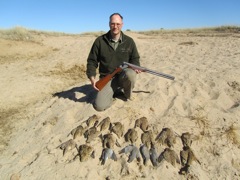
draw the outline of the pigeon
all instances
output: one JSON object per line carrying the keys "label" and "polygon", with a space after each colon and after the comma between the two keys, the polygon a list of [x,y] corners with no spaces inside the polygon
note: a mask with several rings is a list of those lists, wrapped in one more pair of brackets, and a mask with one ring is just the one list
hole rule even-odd
{"label": "pigeon", "polygon": [[101,165],[104,165],[106,163],[107,159],[111,159],[115,161],[117,161],[117,157],[115,153],[112,149],[108,148],[104,148],[102,152],[102,154],[100,158],[101,162]]}
{"label": "pigeon", "polygon": [[119,154],[126,153],[124,154],[129,154],[128,161],[126,162],[131,163],[136,157],[139,163],[140,159],[140,154],[139,150],[136,146],[132,145],[129,145],[127,146],[121,150],[120,149]]}
{"label": "pigeon", "polygon": [[158,155],[156,150],[154,146],[152,146],[149,151],[150,155],[150,159],[152,163],[152,164],[154,167],[158,167]]}
{"label": "pigeon", "polygon": [[142,156],[143,160],[143,163],[145,166],[150,158],[150,153],[148,147],[144,144],[140,146],[140,152]]}

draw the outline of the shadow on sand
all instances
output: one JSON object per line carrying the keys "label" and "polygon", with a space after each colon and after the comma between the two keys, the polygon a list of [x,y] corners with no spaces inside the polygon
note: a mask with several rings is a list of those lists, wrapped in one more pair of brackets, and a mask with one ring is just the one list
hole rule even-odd
{"label": "shadow on sand", "polygon": [[[89,84],[79,87],[75,87],[69,90],[64,91],[53,94],[53,97],[55,97],[69,99],[75,102],[83,102],[90,103],[92,104],[96,97],[97,93],[98,92],[91,87],[93,86]],[[115,98],[122,99],[120,100],[126,101],[124,94],[117,94],[113,96]],[[150,91],[133,91],[133,93],[150,93]],[[80,97],[82,98],[77,98],[77,93],[81,93],[85,95],[86,96]]]}
{"label": "shadow on sand", "polygon": [[[96,97],[97,91],[95,91],[92,87],[92,85],[88,84],[89,85],[84,85],[80,87],[75,87],[69,90],[64,91],[53,94],[54,97],[65,98],[65,99],[69,99],[76,102],[81,102],[92,103]],[[81,93],[85,95],[84,97],[78,98],[76,97],[76,93]]]}

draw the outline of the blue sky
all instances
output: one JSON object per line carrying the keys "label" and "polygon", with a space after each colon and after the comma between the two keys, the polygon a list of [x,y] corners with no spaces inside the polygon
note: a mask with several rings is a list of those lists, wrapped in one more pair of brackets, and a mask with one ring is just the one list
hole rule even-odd
{"label": "blue sky", "polygon": [[124,25],[123,30],[129,29],[133,31],[155,30],[163,28],[166,29],[172,29],[195,28],[231,25],[240,26],[240,0],[0,0],[0,29],[6,29],[18,26],[25,27],[29,29],[49,31],[56,31],[70,33],[79,33],[97,31],[108,31],[109,16],[115,12],[119,12],[124,18]]}

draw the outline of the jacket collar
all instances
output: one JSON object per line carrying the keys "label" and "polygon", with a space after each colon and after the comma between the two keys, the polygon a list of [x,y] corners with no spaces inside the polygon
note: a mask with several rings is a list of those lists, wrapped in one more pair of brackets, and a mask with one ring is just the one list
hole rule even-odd
{"label": "jacket collar", "polygon": [[[111,34],[109,30],[104,36],[104,38],[105,38],[109,41],[113,40],[111,39],[111,37],[112,39]],[[121,30],[120,40],[119,38],[120,42],[123,42],[124,40],[124,36],[125,36],[123,32]]]}

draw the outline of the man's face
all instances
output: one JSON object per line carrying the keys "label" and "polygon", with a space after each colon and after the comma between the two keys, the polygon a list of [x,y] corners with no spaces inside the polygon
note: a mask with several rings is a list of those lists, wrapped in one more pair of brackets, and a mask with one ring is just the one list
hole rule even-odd
{"label": "man's face", "polygon": [[112,15],[111,21],[109,23],[111,33],[115,35],[119,34],[121,31],[123,24],[121,17],[118,15],[114,15],[113,17]]}

